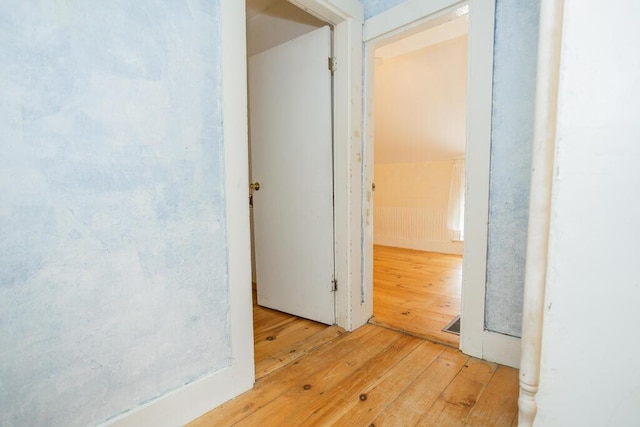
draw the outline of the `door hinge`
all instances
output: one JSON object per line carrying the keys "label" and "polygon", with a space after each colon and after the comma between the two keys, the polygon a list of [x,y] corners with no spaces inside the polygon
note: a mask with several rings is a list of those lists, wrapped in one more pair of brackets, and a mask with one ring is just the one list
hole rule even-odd
{"label": "door hinge", "polygon": [[338,288],[338,284],[337,279],[333,279],[331,283],[332,283],[332,287],[331,291],[334,292],[336,292]]}
{"label": "door hinge", "polygon": [[336,71],[337,65],[337,61],[335,57],[329,57],[328,60],[328,67],[329,69],[332,73]]}

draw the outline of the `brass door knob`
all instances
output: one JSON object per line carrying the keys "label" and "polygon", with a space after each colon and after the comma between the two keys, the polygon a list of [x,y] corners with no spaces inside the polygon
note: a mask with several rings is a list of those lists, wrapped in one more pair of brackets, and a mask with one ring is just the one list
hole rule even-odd
{"label": "brass door knob", "polygon": [[255,183],[250,184],[250,189],[254,191],[259,191],[260,187],[260,183],[259,182],[255,182]]}

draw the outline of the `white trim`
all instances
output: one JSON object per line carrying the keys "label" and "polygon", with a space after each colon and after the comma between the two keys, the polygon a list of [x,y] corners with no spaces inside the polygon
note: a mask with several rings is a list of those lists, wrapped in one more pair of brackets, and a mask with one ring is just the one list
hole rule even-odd
{"label": "white trim", "polygon": [[138,426],[143,425],[166,426],[183,425],[224,402],[251,388],[254,381],[250,246],[249,235],[249,209],[247,201],[248,180],[246,71],[245,12],[244,2],[236,0],[220,0],[220,4],[223,118],[223,136],[225,155],[225,175],[227,242],[228,252],[229,326],[231,353],[230,366],[193,382],[107,422],[111,426]]}
{"label": "white trim", "polygon": [[334,32],[335,48],[334,53],[337,59],[337,69],[334,75],[334,176],[336,235],[336,275],[338,282],[336,305],[336,323],[350,331],[366,323],[372,315],[372,309],[361,302],[361,240],[362,148],[361,128],[362,118],[362,26],[360,21],[353,19],[347,19],[335,25]]}
{"label": "white trim", "polygon": [[355,19],[361,22],[363,19],[363,4],[357,0],[287,0],[291,3],[311,14],[326,22],[336,25],[347,19]]}
{"label": "white trim", "polygon": [[362,28],[363,6],[358,0],[288,0],[294,5],[334,26],[334,55],[338,64],[334,76],[334,149],[335,251],[335,277],[338,283],[336,295],[336,323],[350,332],[367,322],[372,312],[360,301],[361,275],[361,245],[357,242],[361,242],[361,158],[362,142],[361,138],[362,96]]}
{"label": "white trim", "polygon": [[519,368],[521,353],[521,339],[516,337],[501,334],[485,330],[483,332],[483,349],[482,358],[485,360],[516,368]]}
{"label": "white trim", "polygon": [[[489,176],[491,133],[495,0],[471,0],[462,2],[455,0],[440,0],[429,2],[418,0],[408,0],[403,3],[366,21],[364,27],[365,52],[367,64],[366,73],[367,96],[365,129],[367,133],[365,141],[365,188],[369,188],[372,178],[373,150],[372,121],[373,103],[372,99],[373,77],[373,53],[375,48],[422,29],[436,25],[444,20],[460,6],[469,3],[469,39],[467,127],[465,232],[462,291],[460,347],[462,351],[475,357],[500,360],[511,366],[517,366],[519,358],[518,338],[486,331],[484,315],[485,306],[488,216],[489,208]],[[367,213],[372,209],[369,204],[365,204],[364,260],[365,294],[372,288],[372,224],[366,222]]]}
{"label": "white trim", "polygon": [[405,32],[412,27],[415,23],[421,24],[425,22],[425,18],[431,20],[435,18],[437,13],[450,8],[458,4],[462,5],[469,2],[462,0],[435,0],[427,2],[423,0],[408,0],[399,5],[366,20],[363,35],[363,40],[365,43],[383,35],[387,36],[396,32]]}
{"label": "white trim", "polygon": [[547,269],[549,231],[551,216],[551,199],[552,195],[557,112],[564,2],[542,0],[540,7],[539,33],[532,165],[528,221],[527,251],[523,313],[522,353],[520,374],[519,417],[519,425],[525,427],[532,426],[537,412],[536,394],[539,384]]}
{"label": "white trim", "polygon": [[468,81],[469,89],[466,162],[465,235],[465,249],[463,257],[463,274],[461,316],[461,332],[460,347],[462,351],[476,357],[483,358],[485,350],[483,344],[485,324],[485,302],[489,204],[489,183],[492,109],[493,59],[494,37],[495,0],[478,0],[470,2],[469,23],[469,40]]}

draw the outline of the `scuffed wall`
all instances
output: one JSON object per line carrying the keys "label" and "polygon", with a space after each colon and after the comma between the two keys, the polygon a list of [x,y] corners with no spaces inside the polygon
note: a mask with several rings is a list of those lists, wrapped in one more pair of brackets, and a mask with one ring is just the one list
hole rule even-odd
{"label": "scuffed wall", "polygon": [[228,365],[230,356],[227,317],[227,284],[220,98],[218,1],[170,1],[52,2],[9,0],[0,3],[0,139],[2,146],[0,177],[0,425],[83,425],[99,423]]}

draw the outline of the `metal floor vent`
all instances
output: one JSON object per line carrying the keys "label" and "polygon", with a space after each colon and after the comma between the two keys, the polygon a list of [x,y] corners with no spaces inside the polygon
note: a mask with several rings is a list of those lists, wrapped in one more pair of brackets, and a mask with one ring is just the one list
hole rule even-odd
{"label": "metal floor vent", "polygon": [[460,335],[460,316],[457,316],[456,318],[449,323],[446,327],[442,329],[445,332],[451,333],[453,334]]}

